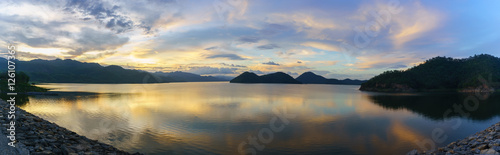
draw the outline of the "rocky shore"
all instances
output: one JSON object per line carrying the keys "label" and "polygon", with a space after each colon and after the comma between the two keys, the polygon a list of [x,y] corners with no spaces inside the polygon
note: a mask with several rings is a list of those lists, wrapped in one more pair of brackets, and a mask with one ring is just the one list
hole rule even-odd
{"label": "rocky shore", "polygon": [[[3,144],[0,147],[0,154],[8,153],[9,154],[25,154],[38,155],[53,154],[76,155],[129,155],[130,153],[120,150],[114,147],[79,135],[67,129],[33,115],[17,107],[16,106],[15,136],[16,140],[15,149],[7,144]],[[10,142],[10,140],[5,137],[9,134],[7,130],[10,126],[8,125],[10,121],[8,118],[9,106],[5,101],[0,100],[0,124],[2,124],[0,135],[0,143]],[[8,149],[10,152],[1,152]],[[132,155],[140,155],[140,153],[135,153]]]}
{"label": "rocky shore", "polygon": [[500,122],[484,130],[468,137],[464,139],[453,142],[448,145],[444,147],[439,148],[435,151],[427,152],[418,152],[417,150],[413,150],[408,153],[408,155],[421,155],[426,154],[435,155],[433,154],[440,155],[452,155],[459,154],[457,155],[467,154],[467,155],[471,154],[500,155]]}

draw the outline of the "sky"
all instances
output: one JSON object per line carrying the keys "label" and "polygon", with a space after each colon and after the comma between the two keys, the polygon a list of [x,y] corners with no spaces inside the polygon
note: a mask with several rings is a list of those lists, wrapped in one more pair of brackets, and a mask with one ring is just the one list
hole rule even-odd
{"label": "sky", "polygon": [[152,71],[182,71],[205,75],[216,75],[235,76],[246,71],[262,74],[282,71],[295,77],[307,71],[311,71],[329,78],[368,79],[387,70],[398,70],[410,68],[436,56],[444,56],[456,58],[464,58],[478,54],[489,54],[500,58],[500,30],[500,1],[484,1],[448,0],[444,1],[418,0],[377,0],[373,1],[309,0],[152,0],[90,0],[86,1],[74,0],[1,0],[0,25],[0,52],[5,57],[9,43],[16,46],[18,60],[46,59],[70,59],[86,62],[94,62],[103,65],[119,65],[125,68]]}

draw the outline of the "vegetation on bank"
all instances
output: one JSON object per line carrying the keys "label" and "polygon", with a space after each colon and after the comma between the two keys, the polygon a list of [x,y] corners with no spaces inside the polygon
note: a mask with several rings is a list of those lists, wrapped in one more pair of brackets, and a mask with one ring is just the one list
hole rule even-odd
{"label": "vegetation on bank", "polygon": [[7,74],[8,73],[2,72],[0,74],[0,92],[1,90],[2,94],[5,94],[9,92],[23,93],[32,92],[45,92],[49,90],[47,89],[39,87],[38,87],[30,83],[30,77],[26,74],[23,72],[16,73],[15,78],[15,85],[13,85],[15,89],[16,90],[12,91],[9,89],[8,80],[9,78]]}
{"label": "vegetation on bank", "polygon": [[387,71],[370,79],[361,85],[360,90],[369,91],[392,92],[430,91],[464,91],[473,90],[481,86],[483,88],[489,88],[490,92],[494,88],[498,88],[500,81],[500,58],[485,54],[481,54],[462,59],[455,59],[447,57],[437,57],[430,59],[419,65],[406,70],[397,70]]}

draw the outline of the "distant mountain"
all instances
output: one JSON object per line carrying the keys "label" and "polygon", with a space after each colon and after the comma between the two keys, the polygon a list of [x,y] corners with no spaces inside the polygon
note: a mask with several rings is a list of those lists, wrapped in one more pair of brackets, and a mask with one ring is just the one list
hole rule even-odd
{"label": "distant mountain", "polygon": [[270,74],[259,76],[254,73],[249,72],[245,72],[231,80],[230,83],[281,83],[294,84],[298,84],[302,83],[298,81],[294,79],[294,78],[287,74],[282,72],[278,72]]}
{"label": "distant mountain", "polygon": [[447,57],[437,57],[430,59],[419,65],[406,70],[401,70],[387,71],[370,79],[361,85],[360,90],[367,91],[396,92],[425,91],[473,91],[480,87],[484,91],[490,91],[500,87],[500,58],[485,54],[482,54],[463,59],[455,59]]}
{"label": "distant mountain", "polygon": [[356,80],[346,79],[342,80],[334,79],[328,79],[322,76],[316,74],[312,72],[305,72],[295,79],[305,84],[335,84],[354,85],[359,85],[367,81],[363,80]]}
{"label": "distant mountain", "polygon": [[[29,61],[16,61],[16,72],[25,72],[30,77],[30,81],[42,83],[154,83],[177,82],[206,81],[225,81],[222,79],[208,76],[202,76],[190,73],[181,72],[163,73],[150,73],[145,71],[137,70],[125,69],[119,66],[113,65],[104,67],[96,63],[86,63],[68,59],[64,60],[59,59],[53,60],[46,60],[36,59]],[[3,58],[0,58],[0,71],[5,72],[7,69],[7,60]]]}
{"label": "distant mountain", "polygon": [[228,80],[223,78],[211,76],[203,76],[191,73],[176,71],[174,72],[157,72],[153,74],[160,77],[165,77],[173,80],[176,82],[194,82],[213,81],[230,81]]}

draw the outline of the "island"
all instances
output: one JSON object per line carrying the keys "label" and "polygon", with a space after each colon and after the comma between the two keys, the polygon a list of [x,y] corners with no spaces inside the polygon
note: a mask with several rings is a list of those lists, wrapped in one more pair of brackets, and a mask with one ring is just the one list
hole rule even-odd
{"label": "island", "polygon": [[296,84],[333,84],[354,85],[358,85],[367,81],[359,80],[355,80],[347,79],[343,80],[333,79],[328,79],[322,76],[316,74],[312,72],[306,72],[302,74],[295,79],[286,73],[280,72],[273,73],[260,76],[254,73],[248,72],[244,72],[230,81],[230,83],[273,83]]}
{"label": "island", "polygon": [[440,91],[453,91],[466,92],[485,91],[492,92],[500,86],[500,58],[495,57],[487,54],[482,54],[478,55],[475,55],[468,58],[458,59],[447,57],[435,57],[425,61],[421,64],[405,70],[397,70],[387,71],[370,79],[361,85],[360,90],[364,91],[387,92],[417,92]]}
{"label": "island", "polygon": [[304,84],[331,84],[350,85],[359,85],[365,82],[367,81],[365,80],[356,80],[346,79],[342,80],[336,79],[328,79],[320,75],[318,75],[312,72],[305,72],[296,78],[296,79]]}
{"label": "island", "polygon": [[301,84],[301,82],[295,79],[286,73],[280,72],[273,73],[260,76],[259,76],[254,73],[248,72],[244,72],[230,81],[230,83],[274,83],[293,84]]}

